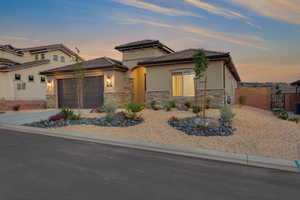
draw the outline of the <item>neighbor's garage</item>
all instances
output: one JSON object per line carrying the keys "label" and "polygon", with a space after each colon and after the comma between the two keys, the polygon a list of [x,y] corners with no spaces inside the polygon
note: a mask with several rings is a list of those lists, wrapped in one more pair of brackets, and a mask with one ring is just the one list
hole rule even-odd
{"label": "neighbor's garage", "polygon": [[[104,84],[103,80],[103,76],[98,76],[100,77],[87,77],[84,79],[83,90],[83,107],[86,108],[96,108],[102,106],[103,102]],[[59,79],[58,82],[58,106],[61,108],[78,108],[78,92],[76,87],[77,83],[75,79]]]}

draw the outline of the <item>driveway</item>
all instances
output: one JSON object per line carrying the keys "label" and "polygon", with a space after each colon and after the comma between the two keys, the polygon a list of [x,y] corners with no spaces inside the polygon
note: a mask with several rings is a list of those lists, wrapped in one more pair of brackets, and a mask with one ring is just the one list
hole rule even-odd
{"label": "driveway", "polygon": [[9,112],[2,114],[0,114],[0,124],[18,125],[22,125],[26,123],[29,123],[42,120],[45,120],[59,112],[59,110],[55,109],[49,109],[47,110],[41,110],[27,111],[13,112]]}
{"label": "driveway", "polygon": [[40,199],[46,200],[59,199],[70,200],[93,199],[154,200],[159,199],[168,200],[187,199],[191,200],[208,199],[216,199],[233,200],[237,199],[250,200],[256,199],[265,200],[297,199],[299,196],[300,174],[270,169],[243,166],[241,165],[172,155],[99,144],[40,135],[29,134],[0,130],[0,199],[8,199],[13,200],[21,199],[25,200]]}

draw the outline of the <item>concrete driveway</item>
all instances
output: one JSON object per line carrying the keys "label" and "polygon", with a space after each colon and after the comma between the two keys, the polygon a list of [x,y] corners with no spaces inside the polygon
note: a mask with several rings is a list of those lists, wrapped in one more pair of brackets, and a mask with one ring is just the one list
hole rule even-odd
{"label": "concrete driveway", "polygon": [[59,110],[57,109],[49,109],[45,110],[41,110],[27,111],[13,112],[9,112],[2,114],[0,114],[0,124],[18,125],[22,125],[24,124],[42,120],[45,120],[59,112]]}

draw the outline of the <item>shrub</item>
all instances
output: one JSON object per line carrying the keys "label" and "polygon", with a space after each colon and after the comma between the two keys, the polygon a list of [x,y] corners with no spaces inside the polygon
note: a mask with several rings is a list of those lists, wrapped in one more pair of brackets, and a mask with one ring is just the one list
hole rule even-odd
{"label": "shrub", "polygon": [[15,105],[11,108],[15,111],[19,111],[20,109],[20,105]]}
{"label": "shrub", "polygon": [[206,99],[205,109],[210,109],[211,107],[210,102],[211,100],[210,99]]}
{"label": "shrub", "polygon": [[227,104],[225,104],[220,110],[220,115],[221,119],[231,124],[233,120],[234,116],[235,118],[235,113],[233,113],[231,107]]}
{"label": "shrub", "polygon": [[242,106],[246,104],[246,96],[243,96],[243,95],[239,97],[239,104]]}
{"label": "shrub", "polygon": [[108,121],[112,121],[113,119],[113,117],[117,108],[118,107],[114,104],[110,103],[106,104],[105,103],[102,107],[103,110],[106,114],[106,120]]}
{"label": "shrub", "polygon": [[129,103],[125,105],[125,108],[127,113],[126,113],[129,118],[131,118],[136,119],[140,117],[136,115],[138,114],[137,113],[141,112],[144,108],[144,106],[139,104],[131,103]]}
{"label": "shrub", "polygon": [[73,110],[68,108],[63,108],[60,113],[64,114],[67,118],[67,119],[72,120],[78,120],[80,119],[80,115],[75,114]]}
{"label": "shrub", "polygon": [[187,100],[184,104],[189,110],[192,106],[192,103],[188,101]]}
{"label": "shrub", "polygon": [[158,110],[158,108],[156,104],[157,102],[154,100],[152,100],[149,104],[152,109],[154,110]]}
{"label": "shrub", "polygon": [[172,108],[170,104],[166,104],[165,106],[165,110],[168,112],[172,110]]}
{"label": "shrub", "polygon": [[67,120],[68,116],[64,113],[61,112],[49,118],[49,121],[56,121],[63,120]]}
{"label": "shrub", "polygon": [[200,115],[199,114],[202,110],[200,106],[194,106],[192,107],[193,113],[195,113],[196,115]]}
{"label": "shrub", "polygon": [[176,108],[176,102],[174,101],[169,101],[168,104],[171,108]]}
{"label": "shrub", "polygon": [[292,121],[298,124],[300,122],[300,118],[294,117],[292,117],[287,120]]}
{"label": "shrub", "polygon": [[288,112],[284,111],[280,111],[277,116],[279,116],[277,117],[284,120],[288,120],[289,116]]}

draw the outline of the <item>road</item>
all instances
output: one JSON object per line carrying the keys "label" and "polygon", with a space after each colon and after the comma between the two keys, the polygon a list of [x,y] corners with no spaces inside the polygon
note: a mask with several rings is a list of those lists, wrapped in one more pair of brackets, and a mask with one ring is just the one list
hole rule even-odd
{"label": "road", "polygon": [[285,172],[277,170],[243,166],[242,165],[191,158],[160,153],[137,150],[93,143],[39,135],[14,132],[0,129],[0,200],[51,200],[55,199],[59,200],[122,199],[134,200],[177,199],[199,200],[222,199],[254,200],[298,199],[300,195],[300,174]]}

